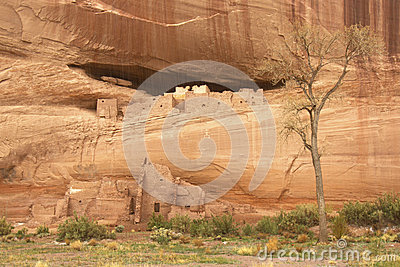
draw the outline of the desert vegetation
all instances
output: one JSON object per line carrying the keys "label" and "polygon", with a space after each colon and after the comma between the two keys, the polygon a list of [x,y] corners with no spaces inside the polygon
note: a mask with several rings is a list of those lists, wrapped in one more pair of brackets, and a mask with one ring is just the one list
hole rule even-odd
{"label": "desert vegetation", "polygon": [[[340,210],[334,211],[330,208],[327,213],[329,234],[327,243],[318,243],[318,209],[316,205],[300,205],[290,211],[282,211],[271,217],[263,217],[256,223],[237,222],[231,214],[227,214],[199,219],[192,219],[186,215],[177,215],[169,220],[160,215],[154,214],[148,224],[148,230],[143,232],[131,230],[121,225],[114,227],[102,226],[86,217],[76,215],[59,225],[58,229],[52,232],[46,225],[40,225],[35,229],[22,228],[16,231],[4,217],[0,222],[1,235],[0,240],[0,262],[5,263],[50,266],[60,264],[74,266],[82,264],[96,264],[100,266],[122,266],[128,264],[227,264],[249,266],[259,266],[270,262],[261,262],[256,256],[266,248],[270,251],[284,250],[285,254],[279,255],[288,259],[290,251],[301,252],[312,249],[318,253],[330,248],[337,248],[338,240],[347,244],[347,249],[367,250],[371,252],[370,261],[347,260],[345,265],[364,266],[397,266],[400,262],[396,257],[400,251],[400,219],[399,215],[400,197],[395,194],[386,194],[371,202],[347,202]],[[326,254],[321,264],[337,265],[344,261],[332,261]],[[391,259],[379,262],[375,259],[381,255],[391,255]],[[277,262],[276,255],[272,257],[272,262]]]}

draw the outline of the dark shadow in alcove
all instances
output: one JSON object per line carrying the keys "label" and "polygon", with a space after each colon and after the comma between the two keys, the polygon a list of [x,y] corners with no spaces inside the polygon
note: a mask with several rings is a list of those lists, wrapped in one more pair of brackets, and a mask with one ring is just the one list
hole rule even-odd
{"label": "dark shadow in alcove", "polygon": [[123,65],[109,64],[95,63],[88,63],[80,65],[74,64],[67,65],[71,68],[78,68],[83,69],[88,76],[92,78],[100,81],[102,76],[117,78],[125,80],[132,82],[132,86],[128,86],[134,88],[138,88],[142,82],[156,72],[156,71],[144,67],[133,65]]}
{"label": "dark shadow in alcove", "polygon": [[[151,69],[136,65],[126,65],[108,64],[89,62],[91,63],[79,64],[69,64],[68,66],[71,68],[78,68],[84,70],[87,75],[92,78],[98,80],[102,80],[101,77],[103,76],[117,78],[132,82],[131,88],[137,88],[148,78],[157,71]],[[207,84],[211,91],[215,92],[232,91],[231,89],[215,83],[206,82],[198,81],[193,82],[189,82],[178,86],[187,86],[200,85]],[[279,89],[284,86],[282,81],[274,85],[271,81],[265,80],[255,80],[255,82],[258,86],[264,90],[270,90]],[[166,92],[174,92],[175,88],[171,88],[166,90]],[[234,79],[231,83],[235,83]],[[149,92],[147,93],[153,94],[153,92]]]}

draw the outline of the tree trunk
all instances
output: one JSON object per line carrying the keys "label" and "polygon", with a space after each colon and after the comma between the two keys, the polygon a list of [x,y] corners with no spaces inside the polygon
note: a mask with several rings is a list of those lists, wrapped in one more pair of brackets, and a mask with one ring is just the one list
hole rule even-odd
{"label": "tree trunk", "polygon": [[327,220],[325,208],[325,201],[324,197],[323,184],[322,171],[320,163],[320,156],[318,152],[318,135],[317,137],[318,129],[318,124],[319,114],[314,115],[314,120],[312,124],[311,131],[312,131],[311,136],[311,151],[316,180],[316,193],[318,206],[319,218],[319,241],[325,244],[328,240],[327,224]]}

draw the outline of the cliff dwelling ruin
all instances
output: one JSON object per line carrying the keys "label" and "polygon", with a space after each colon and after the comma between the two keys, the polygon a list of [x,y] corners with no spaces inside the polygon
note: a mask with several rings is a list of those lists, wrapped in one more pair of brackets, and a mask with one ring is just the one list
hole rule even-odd
{"label": "cliff dwelling ruin", "polygon": [[[99,177],[94,181],[75,180],[69,183],[64,197],[52,203],[32,204],[32,221],[39,222],[55,222],[68,216],[72,216],[75,212],[80,215],[87,214],[104,224],[115,225],[119,223],[137,224],[144,225],[153,213],[162,214],[167,218],[172,217],[176,214],[187,214],[193,218],[209,217],[216,214],[229,211],[237,216],[244,215],[251,219],[252,213],[255,219],[262,215],[257,215],[256,210],[247,204],[237,204],[233,205],[225,201],[220,201],[210,204],[195,206],[186,205],[177,206],[161,202],[144,191],[133,178],[117,179],[110,177]],[[252,105],[261,105],[263,101],[263,94],[261,89],[256,92],[252,89],[242,89],[237,94],[229,91],[213,92],[205,85],[190,87],[176,87],[175,92],[156,97],[148,96],[147,101],[143,100],[143,103],[152,103],[154,112],[157,116],[169,112],[185,100],[202,96],[212,97],[239,109],[245,109],[248,103]],[[98,119],[105,119],[116,122],[118,113],[117,99],[97,99],[97,112]],[[177,112],[185,113],[194,111],[204,114],[218,112],[219,104],[211,104],[203,101],[193,102]],[[177,184],[191,184],[189,180],[173,176],[167,166],[155,164],[158,171],[166,178]],[[139,185],[146,182],[146,177],[154,175],[151,169],[147,169],[145,163],[143,177],[139,179]],[[142,107],[137,105],[139,115]],[[214,138],[218,138],[213,131]],[[97,172],[94,168],[90,172]],[[174,198],[180,198],[177,194]]]}
{"label": "cliff dwelling ruin", "polygon": [[[0,6],[0,92],[0,213],[13,222],[36,226],[42,223],[56,224],[76,212],[87,215],[106,224],[125,223],[142,227],[154,211],[169,217],[177,213],[187,213],[193,217],[231,212],[236,218],[248,221],[285,209],[291,209],[298,203],[315,203],[315,176],[309,156],[300,149],[302,144],[295,140],[278,143],[273,163],[264,183],[257,190],[249,192],[248,186],[259,158],[260,137],[256,130],[258,124],[247,107],[261,105],[265,98],[273,111],[277,124],[282,120],[281,109],[287,99],[281,83],[275,85],[260,73],[261,60],[269,54],[265,43],[272,39],[285,40],[289,35],[287,26],[298,18],[321,26],[330,33],[359,22],[369,26],[383,39],[389,53],[381,64],[367,69],[355,67],[346,78],[341,99],[330,102],[321,117],[320,135],[327,150],[321,161],[326,179],[324,185],[327,203],[338,207],[346,200],[371,200],[385,192],[400,192],[400,181],[398,177],[400,147],[399,128],[400,109],[398,105],[400,86],[399,62],[400,52],[398,1],[258,1],[256,5],[246,1],[208,1],[111,1],[22,1],[11,0]],[[126,163],[122,141],[123,118],[136,88],[152,75],[168,66],[195,59],[205,59],[228,64],[248,74],[264,91],[243,88],[240,92],[233,92],[201,83],[179,86],[164,95],[144,94],[136,104],[138,120],[144,107],[152,107],[146,130],[150,160],[175,183],[188,183],[198,186],[214,179],[226,168],[231,148],[229,135],[218,123],[204,117],[187,124],[180,134],[185,137],[180,139],[183,154],[194,160],[202,154],[197,143],[204,137],[214,139],[216,146],[216,160],[203,171],[185,171],[175,167],[163,153],[160,135],[165,117],[169,114],[179,123],[183,116],[196,113],[200,115],[215,114],[223,115],[218,100],[237,110],[249,134],[250,155],[242,179],[223,198],[204,206],[176,206],[162,203],[141,190],[132,176]],[[336,78],[329,70],[318,83],[318,88],[325,91]],[[194,99],[202,94],[218,101],[192,101],[184,105],[182,101]],[[228,74],[225,80],[236,79]]]}

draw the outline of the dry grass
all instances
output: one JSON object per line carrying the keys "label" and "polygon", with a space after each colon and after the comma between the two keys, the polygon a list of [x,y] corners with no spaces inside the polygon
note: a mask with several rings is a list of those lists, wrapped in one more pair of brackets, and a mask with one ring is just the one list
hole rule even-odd
{"label": "dry grass", "polygon": [[204,246],[204,242],[203,241],[199,239],[196,239],[192,241],[193,243],[196,247],[200,247]]}
{"label": "dry grass", "polygon": [[300,243],[304,243],[308,241],[308,236],[305,234],[300,234],[297,239],[297,242]]}
{"label": "dry grass", "polygon": [[247,256],[255,256],[259,252],[259,248],[256,246],[245,246],[243,247],[242,247],[237,250],[237,254]]}
{"label": "dry grass", "polygon": [[48,267],[48,266],[47,262],[38,261],[35,265],[35,267]]}
{"label": "dry grass", "polygon": [[97,246],[98,245],[98,241],[95,239],[91,239],[88,243],[89,246]]}
{"label": "dry grass", "polygon": [[119,243],[115,241],[113,242],[107,243],[106,247],[111,250],[118,250],[119,248]]}
{"label": "dry grass", "polygon": [[70,247],[75,250],[80,251],[83,249],[83,245],[82,245],[81,241],[77,240],[79,241],[75,241],[70,244]]}
{"label": "dry grass", "polygon": [[278,238],[274,236],[275,237],[273,237],[268,241],[267,245],[268,251],[278,251],[279,247],[279,245]]}

